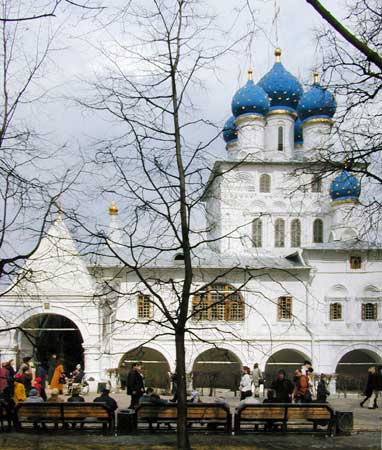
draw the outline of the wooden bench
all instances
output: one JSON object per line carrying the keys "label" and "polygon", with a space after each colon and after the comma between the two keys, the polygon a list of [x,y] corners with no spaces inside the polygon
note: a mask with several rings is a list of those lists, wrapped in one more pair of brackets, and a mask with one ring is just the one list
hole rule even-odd
{"label": "wooden bench", "polygon": [[[196,404],[187,404],[187,421],[188,425],[197,424],[207,425],[207,427],[216,430],[217,427],[223,425],[226,433],[231,433],[232,425],[232,417],[229,409],[225,404],[211,403],[200,403]],[[150,430],[152,430],[152,424],[155,423],[159,425],[162,423],[167,424],[176,424],[178,415],[177,412],[177,405],[173,403],[170,403],[165,405],[144,404],[137,407],[136,414],[137,425],[145,423],[149,425]]]}
{"label": "wooden bench", "polygon": [[114,429],[114,414],[110,412],[105,403],[19,403],[16,407],[16,423],[17,429],[21,429],[24,423],[42,424],[53,423],[56,427],[60,424],[67,430],[67,425],[74,424],[80,424],[80,429],[84,429],[86,424],[101,424],[102,428],[105,433],[110,432]]}
{"label": "wooden bench", "polygon": [[242,430],[240,426],[244,423],[256,424],[255,430],[258,430],[258,424],[263,424],[265,430],[268,427],[280,424],[282,431],[286,432],[288,429],[288,425],[298,426],[310,424],[313,424],[313,430],[317,431],[319,426],[325,426],[328,435],[333,436],[335,429],[335,413],[331,407],[326,404],[313,403],[305,404],[288,404],[269,403],[267,404],[249,404],[236,411],[235,415],[234,424],[235,434],[239,434]]}

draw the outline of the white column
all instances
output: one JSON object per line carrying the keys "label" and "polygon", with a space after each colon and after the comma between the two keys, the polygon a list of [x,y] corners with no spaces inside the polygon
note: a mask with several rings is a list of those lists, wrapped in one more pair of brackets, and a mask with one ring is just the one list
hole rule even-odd
{"label": "white column", "polygon": [[[267,123],[265,129],[265,149],[266,153],[272,153],[272,157],[277,154],[281,158],[290,158],[293,156],[294,148],[294,124],[296,115],[285,110],[274,110],[269,113],[267,117]],[[283,151],[278,150],[279,146],[279,128],[282,127],[283,141]]]}
{"label": "white column", "polygon": [[357,204],[354,200],[351,199],[342,201],[332,202],[333,211],[332,222],[330,229],[331,241],[344,241],[357,238],[359,234],[359,226],[362,222],[362,213],[358,207],[357,209]]}
{"label": "white column", "polygon": [[244,152],[248,154],[255,154],[264,151],[264,138],[265,120],[262,116],[254,114],[249,114],[247,115],[239,116],[235,122],[236,127],[237,125],[238,141],[238,145],[240,153]]}
{"label": "white column", "polygon": [[[89,383],[91,391],[96,391],[97,383],[102,380],[106,381],[106,374],[104,377],[104,370],[101,366],[101,354],[99,345],[89,344],[84,343],[82,344],[84,351],[84,369],[87,380]],[[89,378],[94,380],[89,381]]]}
{"label": "white column", "polygon": [[322,150],[327,148],[330,144],[329,140],[333,123],[331,119],[319,118],[315,118],[302,123],[302,127],[303,131],[304,151],[305,156],[312,155],[312,152]]}

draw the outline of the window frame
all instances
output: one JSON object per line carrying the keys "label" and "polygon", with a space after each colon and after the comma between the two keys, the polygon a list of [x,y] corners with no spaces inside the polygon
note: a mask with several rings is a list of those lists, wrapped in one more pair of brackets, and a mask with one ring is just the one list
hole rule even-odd
{"label": "window frame", "polygon": [[[350,255],[349,257],[349,261],[350,269],[353,270],[362,270],[362,256],[360,255]],[[357,262],[357,264],[354,263]],[[358,265],[357,266],[357,267],[354,266]]]}
{"label": "window frame", "polygon": [[271,175],[266,173],[264,173],[260,175],[259,182],[259,193],[271,193],[272,186],[272,182]]}
{"label": "window frame", "polygon": [[[324,241],[324,223],[322,219],[320,218],[315,218],[313,222],[313,243],[323,243]],[[320,224],[321,229],[320,227],[319,233],[320,239],[317,239],[317,236],[318,232],[316,228],[316,224]]]}
{"label": "window frame", "polygon": [[151,300],[151,296],[146,294],[138,294],[137,303],[137,317],[138,319],[149,320],[153,318],[153,304]]}
{"label": "window frame", "polygon": [[291,321],[293,317],[293,300],[292,296],[286,295],[278,297],[277,302],[277,317],[278,321]]}
{"label": "window frame", "polygon": [[[378,321],[378,303],[369,301],[361,304],[361,317],[362,321]],[[367,317],[368,315],[367,307],[371,307],[370,306],[372,307],[372,317]]]}
{"label": "window frame", "polygon": [[[257,248],[262,248],[263,246],[263,222],[261,218],[255,218],[252,222],[252,247]],[[258,241],[261,244],[257,245]]]}
{"label": "window frame", "polygon": [[282,152],[283,150],[284,152],[284,127],[281,125],[278,126],[277,137],[277,150]]}
{"label": "window frame", "polygon": [[[296,248],[301,247],[301,220],[297,218],[293,218],[290,224],[291,246],[292,248]],[[298,225],[297,230],[293,228],[296,223]],[[294,239],[295,237],[295,233],[297,233],[298,240]]]}
{"label": "window frame", "polygon": [[[274,247],[277,248],[285,248],[285,220],[282,218],[278,218],[275,220],[274,229]],[[278,228],[282,226],[281,230]]]}
{"label": "window frame", "polygon": [[[344,320],[343,315],[343,304],[340,302],[334,301],[336,302],[331,302],[329,306],[329,320],[332,321],[342,321]],[[339,317],[333,317],[336,315],[334,310],[335,306],[337,309],[337,315],[339,315]],[[338,311],[339,308],[339,313]]]}
{"label": "window frame", "polygon": [[[245,321],[245,305],[244,300],[239,290],[228,284],[224,283],[214,283],[213,285],[209,285],[205,290],[199,292],[193,296],[191,304],[192,310],[192,315],[191,320],[197,322],[205,321],[214,322],[235,322],[240,323]],[[215,295],[224,297],[220,300],[216,300]],[[229,298],[233,296],[237,296],[237,299]],[[223,289],[217,287],[222,285]]]}
{"label": "window frame", "polygon": [[322,177],[319,175],[315,175],[312,177],[311,184],[311,192],[314,193],[322,193]]}

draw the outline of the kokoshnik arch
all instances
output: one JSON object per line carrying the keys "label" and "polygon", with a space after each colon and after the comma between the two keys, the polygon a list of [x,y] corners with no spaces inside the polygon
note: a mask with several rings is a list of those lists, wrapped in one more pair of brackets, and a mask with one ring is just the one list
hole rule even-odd
{"label": "kokoshnik arch", "polygon": [[[359,180],[345,170],[326,178],[306,174],[296,177],[296,170],[315,160],[315,154],[333,144],[331,132],[336,108],[334,96],[321,85],[315,73],[312,86],[305,91],[295,76],[288,72],[281,61],[281,51],[277,48],[275,64],[256,84],[251,71],[245,85],[234,94],[231,107],[233,113],[222,130],[227,152],[227,158],[215,162],[214,173],[223,173],[209,184],[204,195],[207,222],[211,244],[200,247],[195,262],[195,287],[204,285],[207,278],[219,280],[191,300],[190,306],[195,314],[191,321],[204,343],[187,337],[187,368],[196,387],[210,387],[212,382],[220,386],[233,387],[227,371],[237,374],[241,364],[251,366],[257,361],[270,378],[281,367],[291,370],[301,364],[305,358],[311,359],[316,372],[361,376],[369,366],[382,361],[382,248],[366,240],[360,233],[362,209],[359,203],[361,188]],[[112,258],[98,259],[96,267],[81,257],[65,224],[59,218],[51,227],[36,253],[28,263],[35,277],[29,282],[18,285],[0,299],[0,317],[4,324],[39,328],[35,332],[46,334],[43,321],[33,326],[33,318],[62,317],[67,319],[49,328],[73,328],[55,332],[76,333],[86,373],[96,380],[106,380],[108,369],[118,368],[123,361],[144,360],[154,384],[164,383],[154,376],[175,370],[175,349],[173,339],[167,336],[156,337],[157,326],[137,323],[152,318],[160,320],[160,312],[152,306],[149,295],[132,272],[124,272]],[[182,279],[182,257],[175,253],[160,257],[152,267],[146,265],[146,271],[177,280]],[[17,332],[0,335],[1,359],[8,359],[30,353],[31,349]],[[110,206],[110,245],[124,245],[117,205]],[[94,295],[98,284],[118,274],[117,293],[107,302]],[[252,274],[244,289],[240,290],[244,268]],[[213,331],[214,327],[229,331],[225,338]]]}

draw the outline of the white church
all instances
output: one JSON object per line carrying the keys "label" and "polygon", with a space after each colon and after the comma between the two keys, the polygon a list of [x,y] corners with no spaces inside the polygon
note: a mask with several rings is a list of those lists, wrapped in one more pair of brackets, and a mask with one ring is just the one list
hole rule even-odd
{"label": "white church", "polygon": [[[209,287],[190,300],[191,326],[201,339],[188,335],[186,346],[187,371],[195,387],[218,387],[235,389],[241,364],[251,367],[257,362],[269,381],[281,367],[289,373],[307,360],[311,360],[316,373],[334,374],[332,388],[360,388],[369,366],[382,363],[382,248],[365,240],[362,230],[361,184],[353,175],[343,170],[330,177],[321,177],[318,166],[309,168],[311,175],[306,172],[307,163],[315,160],[316,153],[333,144],[332,128],[336,105],[333,95],[319,84],[318,75],[314,75],[313,85],[305,92],[299,81],[281,64],[281,50],[276,49],[274,66],[256,85],[249,70],[247,83],[234,94],[232,101],[232,116],[224,126],[223,135],[226,145],[227,158],[215,162],[214,172],[223,174],[211,181],[204,195],[211,245],[201,249],[194,262],[196,287],[214,280]],[[51,352],[62,356],[69,370],[80,361],[90,381],[115,381],[113,375],[120,366],[138,360],[143,361],[147,385],[166,387],[168,381],[167,372],[175,372],[175,346],[173,337],[158,331],[158,326],[150,323],[152,317],[160,318],[160,311],[151,303],[149,294],[137,294],[137,277],[110,258],[91,263],[79,253],[64,221],[59,216],[27,265],[31,281],[23,281],[0,298],[0,327],[16,326],[21,328],[0,335],[1,361],[33,354],[35,360],[44,360]],[[178,281],[182,276],[182,259],[176,254],[172,259],[156,261],[152,269]],[[98,296],[101,282],[113,282],[117,287],[112,296]],[[118,206],[113,203],[109,209],[111,234],[118,223]]]}

